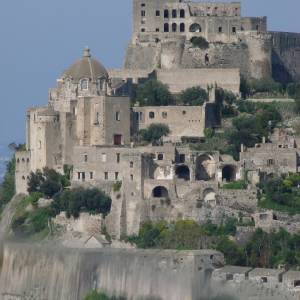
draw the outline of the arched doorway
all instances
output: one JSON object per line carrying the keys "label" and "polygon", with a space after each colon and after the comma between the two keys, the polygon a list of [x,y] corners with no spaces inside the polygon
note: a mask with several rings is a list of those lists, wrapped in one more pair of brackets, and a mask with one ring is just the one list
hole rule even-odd
{"label": "arched doorway", "polygon": [[216,203],[216,194],[214,190],[210,188],[209,188],[205,190],[204,189],[203,196],[204,202],[206,203],[215,205]]}
{"label": "arched doorway", "polygon": [[165,187],[161,186],[158,186],[154,188],[152,192],[152,197],[155,198],[165,198],[165,199],[169,197],[169,195],[168,191]]}
{"label": "arched doorway", "polygon": [[213,158],[208,155],[205,154],[198,157],[197,156],[196,165],[196,180],[200,180],[207,181],[212,180],[215,175],[215,163],[213,159]]}
{"label": "arched doorway", "polygon": [[202,28],[201,27],[198,23],[195,23],[191,25],[189,29],[190,32],[197,32],[195,33],[199,32],[202,32]]}
{"label": "arched doorway", "polygon": [[190,169],[185,165],[181,165],[176,168],[176,174],[177,178],[186,180],[187,181],[191,180],[190,179]]}
{"label": "arched doorway", "polygon": [[236,180],[236,167],[231,165],[227,165],[223,167],[222,172],[222,181],[231,182],[232,182]]}

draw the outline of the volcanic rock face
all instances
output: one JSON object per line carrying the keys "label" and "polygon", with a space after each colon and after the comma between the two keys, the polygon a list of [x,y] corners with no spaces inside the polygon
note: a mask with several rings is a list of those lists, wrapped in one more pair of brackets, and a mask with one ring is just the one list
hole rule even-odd
{"label": "volcanic rock face", "polygon": [[4,243],[2,249],[0,271],[0,300],[17,299],[80,300],[89,292],[94,289],[103,290],[116,295],[123,295],[130,299],[148,299],[151,295],[151,299],[168,299],[177,300],[204,299],[209,292],[210,275],[215,265],[223,264],[223,257],[221,253],[214,251],[192,251],[184,252],[151,250],[147,251],[131,250],[110,250],[85,251],[39,247],[18,244]]}

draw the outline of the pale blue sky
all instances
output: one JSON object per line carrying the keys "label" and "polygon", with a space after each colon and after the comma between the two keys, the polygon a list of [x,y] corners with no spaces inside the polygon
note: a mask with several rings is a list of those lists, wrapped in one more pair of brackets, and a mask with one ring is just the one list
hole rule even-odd
{"label": "pale blue sky", "polygon": [[[82,48],[87,45],[91,48],[94,56],[100,60],[108,68],[121,67],[126,47],[131,35],[131,0],[5,0],[1,0],[0,21],[0,34],[1,38],[0,55],[0,72],[1,92],[0,101],[1,105],[0,114],[0,143],[7,143],[12,141],[23,142],[25,134],[24,126],[26,107],[47,104],[48,89],[55,86],[55,82],[61,72],[81,56]],[[300,32],[300,0],[243,0],[243,16],[269,16],[269,30],[275,30]]]}

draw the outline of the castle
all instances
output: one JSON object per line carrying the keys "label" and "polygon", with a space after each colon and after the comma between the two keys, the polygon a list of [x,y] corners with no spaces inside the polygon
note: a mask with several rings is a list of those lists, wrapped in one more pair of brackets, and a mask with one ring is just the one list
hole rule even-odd
{"label": "castle", "polygon": [[[221,124],[214,112],[216,106],[214,92],[216,86],[239,94],[240,75],[256,78],[272,77],[279,70],[283,80],[300,79],[300,67],[297,63],[300,53],[300,34],[268,33],[266,18],[242,18],[240,3],[194,3],[177,0],[134,0],[134,30],[132,40],[127,50],[125,65],[122,70],[106,70],[104,66],[92,57],[90,49],[86,48],[82,57],[59,77],[56,88],[50,89],[47,107],[31,108],[27,111],[26,142],[26,151],[16,152],[16,193],[26,193],[29,173],[48,167],[64,173],[64,166],[72,166],[72,186],[99,187],[112,197],[112,210],[105,223],[110,234],[116,238],[138,232],[140,224],[147,220],[165,220],[170,221],[187,218],[199,221],[212,220],[217,223],[227,216],[241,216],[252,219],[257,207],[256,185],[262,176],[275,173],[297,172],[299,167],[299,151],[296,139],[275,131],[272,144],[262,143],[251,149],[241,148],[240,161],[235,161],[232,157],[216,152],[196,151],[183,144],[181,140],[202,140],[206,128],[217,128]],[[189,87],[198,86],[209,89],[209,100],[201,106],[130,107],[130,92],[133,86],[153,77],[169,85],[171,92],[176,94]],[[171,131],[161,146],[138,145],[135,139],[136,133],[152,124],[167,124]],[[244,178],[246,172],[251,183],[247,190],[222,190],[223,183],[236,181]],[[194,37],[204,37],[209,45],[207,49],[193,48],[190,41]],[[275,218],[257,214],[257,218],[267,227],[274,221],[280,222],[280,217]],[[299,230],[300,224],[298,220],[290,231]]]}

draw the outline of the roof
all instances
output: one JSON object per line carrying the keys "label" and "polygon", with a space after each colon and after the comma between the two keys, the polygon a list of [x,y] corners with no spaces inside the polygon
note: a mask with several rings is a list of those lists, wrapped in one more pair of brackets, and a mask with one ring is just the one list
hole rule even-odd
{"label": "roof", "polygon": [[225,267],[215,270],[219,273],[223,273],[238,274],[246,274],[252,270],[252,268],[251,267],[247,267],[231,266],[225,266]]}
{"label": "roof", "polygon": [[104,66],[99,62],[91,57],[90,50],[89,48],[85,48],[83,53],[83,57],[75,62],[74,64],[63,73],[62,78],[71,78],[76,82],[83,78],[88,78],[94,81],[98,78],[108,77],[108,73]]}
{"label": "roof", "polygon": [[278,276],[284,273],[286,271],[282,269],[271,269],[261,268],[257,268],[249,272],[249,277],[260,276]]}

